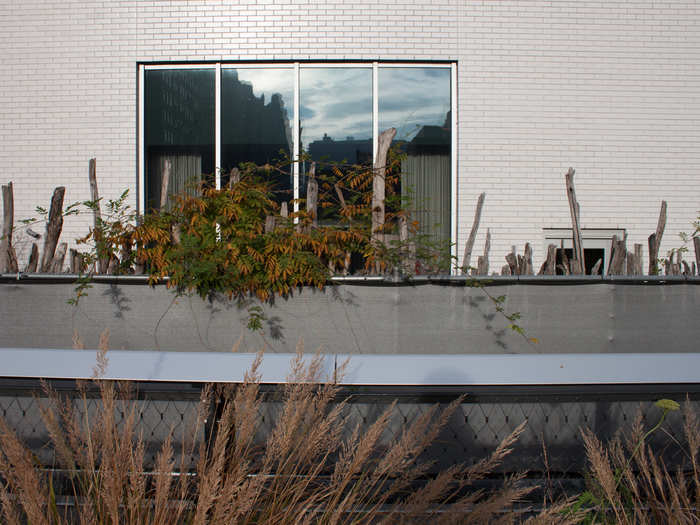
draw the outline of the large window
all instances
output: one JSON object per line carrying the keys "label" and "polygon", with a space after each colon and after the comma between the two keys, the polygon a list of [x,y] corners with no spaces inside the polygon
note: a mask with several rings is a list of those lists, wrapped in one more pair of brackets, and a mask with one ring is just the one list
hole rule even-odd
{"label": "large window", "polygon": [[305,196],[310,161],[317,161],[317,174],[323,174],[332,163],[371,163],[376,153],[378,134],[386,128],[395,127],[397,131],[393,146],[402,153],[400,189],[420,224],[422,232],[439,239],[454,241],[455,158],[454,137],[454,64],[401,64],[372,63],[316,64],[309,63],[246,64],[142,65],[140,69],[139,171],[140,189],[139,210],[158,209],[172,194],[195,190],[203,182],[220,187],[228,183],[231,171],[243,162],[262,164],[288,159],[286,171],[277,172],[273,181],[278,201],[293,202],[295,209]]}

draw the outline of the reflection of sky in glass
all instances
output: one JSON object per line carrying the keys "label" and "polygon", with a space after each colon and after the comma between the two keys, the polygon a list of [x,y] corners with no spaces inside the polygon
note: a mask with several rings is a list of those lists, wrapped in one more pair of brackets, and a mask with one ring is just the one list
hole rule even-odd
{"label": "reflection of sky in glass", "polygon": [[350,136],[356,139],[372,139],[372,71],[368,68],[301,68],[300,75],[300,114],[304,146],[314,141],[323,139],[324,133],[337,142]]}
{"label": "reflection of sky in glass", "polygon": [[[264,95],[266,104],[268,105],[273,94],[281,94],[289,120],[293,119],[293,103],[294,69],[287,69],[257,68],[245,69],[237,68],[238,79],[243,83],[248,84],[252,86],[254,95],[257,97]],[[224,69],[224,73],[228,70]]]}
{"label": "reflection of sky in glass", "polygon": [[450,100],[450,68],[385,68],[379,67],[379,132],[390,127],[397,127],[396,140],[412,140],[423,125],[433,125],[442,126],[451,107]]}

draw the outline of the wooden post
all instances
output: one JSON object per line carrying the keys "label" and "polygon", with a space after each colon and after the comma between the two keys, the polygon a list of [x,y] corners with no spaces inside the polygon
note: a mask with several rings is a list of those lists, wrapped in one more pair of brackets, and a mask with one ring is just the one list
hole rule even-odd
{"label": "wooden post", "polygon": [[[694,249],[696,262],[699,267],[700,265],[700,237],[698,236],[697,236],[693,238]],[[692,273],[695,274],[695,272]]]}
{"label": "wooden post", "polygon": [[599,272],[603,262],[603,258],[599,258],[594,265],[591,270],[591,274],[589,275],[598,275]]}
{"label": "wooden post", "polygon": [[683,266],[682,273],[682,274],[687,276],[689,275],[693,275],[693,273],[690,267],[687,263],[685,260],[681,261]]}
{"label": "wooden post", "polygon": [[658,263],[659,251],[660,246],[665,227],[667,216],[667,204],[665,200],[662,200],[660,212],[658,221],[656,231],[650,235],[648,240],[649,250],[649,275],[655,275],[659,273]]}
{"label": "wooden post", "polygon": [[518,275],[518,264],[516,255],[514,250],[505,256],[506,262],[508,263],[510,271],[510,275]]}
{"label": "wooden post", "polygon": [[145,272],[145,261],[137,255],[134,260],[134,273],[138,275],[144,274]]}
{"label": "wooden post", "polygon": [[556,266],[561,269],[563,274],[566,275],[570,275],[571,273],[571,269],[570,262],[566,253],[563,249],[561,253],[562,264]]}
{"label": "wooden post", "polygon": [[533,275],[532,256],[532,249],[530,243],[526,243],[525,246],[523,260],[523,268],[520,275]]}
{"label": "wooden post", "polygon": [[473,224],[465,247],[462,268],[463,275],[469,272],[473,247],[479,227],[481,215],[486,193],[482,192],[479,196],[477,203]]}
{"label": "wooden post", "polygon": [[308,175],[308,179],[306,201],[306,210],[312,219],[312,223],[315,228],[318,224],[318,218],[317,213],[318,209],[318,183],[315,176],[316,167],[316,163],[312,161]]}
{"label": "wooden post", "polygon": [[53,193],[48,217],[41,267],[41,272],[47,273],[51,270],[57,243],[61,233],[63,224],[63,215],[62,210],[65,191],[65,187],[56,187]]}
{"label": "wooden post", "polygon": [[643,245],[635,242],[634,246],[635,262],[634,275],[642,275],[643,273],[642,265],[643,255]]}
{"label": "wooden post", "polygon": [[556,254],[557,248],[555,244],[549,244],[548,246],[546,259],[543,264],[543,266],[539,273],[545,275],[556,275]]}
{"label": "wooden post", "polygon": [[573,257],[571,268],[571,272],[575,274],[581,274],[585,273],[584,262],[584,254],[580,226],[580,209],[578,201],[576,199],[574,184],[574,178],[575,170],[570,167],[565,175],[567,193],[572,221]]}
{"label": "wooden post", "polygon": [[385,223],[385,182],[387,157],[390,146],[396,134],[396,128],[389,128],[380,133],[378,140],[377,155],[374,164],[373,184],[371,208],[372,212],[371,227],[371,234],[374,242],[383,242],[384,236],[382,231]]}
{"label": "wooden post", "polygon": [[240,182],[240,170],[236,167],[235,167],[231,169],[229,177],[229,188],[233,188],[233,186],[239,182]]}
{"label": "wooden post", "polygon": [[608,269],[608,275],[626,275],[626,263],[627,259],[626,240],[627,236],[626,232],[622,239],[618,239],[617,236],[613,236],[612,241],[612,254],[610,263]]}
{"label": "wooden post", "polygon": [[265,221],[264,230],[266,234],[271,233],[275,230],[275,217],[272,215],[267,215]]}
{"label": "wooden post", "polygon": [[[94,204],[93,212],[94,234],[94,239],[96,247],[100,246],[102,239],[101,205],[99,198],[98,185],[96,175],[96,158],[89,159],[89,179],[91,194],[91,199]],[[103,257],[98,259],[97,268],[99,274],[105,274],[107,271],[109,260]]]}
{"label": "wooden post", "polygon": [[285,201],[281,203],[280,214],[280,216],[284,218],[288,218],[288,205],[286,201]]}
{"label": "wooden post", "polygon": [[39,259],[39,252],[38,248],[37,243],[32,243],[32,246],[28,262],[24,272],[29,273],[34,273],[36,272]]}
{"label": "wooden post", "polygon": [[483,255],[478,258],[477,269],[477,275],[488,275],[489,269],[489,254],[490,250],[491,238],[490,229],[487,228],[486,236]]}
{"label": "wooden post", "polygon": [[163,159],[163,169],[161,183],[160,208],[161,211],[165,211],[167,205],[168,193],[169,180],[171,172],[172,164],[170,159]]}
{"label": "wooden post", "polygon": [[12,244],[12,238],[14,226],[14,209],[13,186],[11,181],[7,185],[2,185],[3,211],[3,219],[2,236],[0,239],[0,272],[18,272],[16,257]]}
{"label": "wooden post", "polygon": [[67,243],[62,242],[57,249],[50,268],[51,272],[56,274],[63,273],[63,266],[66,254],[67,248]]}
{"label": "wooden post", "polygon": [[75,249],[71,248],[69,251],[70,256],[69,261],[70,273],[77,274],[82,273],[83,267],[83,261],[82,254]]}
{"label": "wooden post", "polygon": [[626,263],[627,275],[637,275],[635,274],[636,262],[636,258],[633,252],[627,252],[626,255]]}
{"label": "wooden post", "polygon": [[676,253],[675,263],[674,260],[673,254],[672,252],[669,258],[671,273],[673,275],[681,275],[681,267],[682,253],[677,250]]}

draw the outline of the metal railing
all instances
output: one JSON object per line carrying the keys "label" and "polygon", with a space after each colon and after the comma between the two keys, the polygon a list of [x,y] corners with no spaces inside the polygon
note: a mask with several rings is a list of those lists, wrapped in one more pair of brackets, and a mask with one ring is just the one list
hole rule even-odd
{"label": "metal railing", "polygon": [[[575,388],[533,387],[510,388],[473,388],[345,387],[338,397],[350,399],[344,416],[350,430],[357,424],[369,426],[391,401],[398,401],[383,438],[388,444],[399,435],[409,423],[436,403],[444,405],[463,393],[468,395],[437,439],[426,453],[438,469],[457,463],[472,464],[486,456],[523,421],[527,421],[527,427],[515,446],[514,451],[498,469],[499,474],[527,471],[535,478],[554,480],[565,490],[573,484],[579,487],[587,468],[580,430],[589,427],[603,442],[628,428],[640,412],[648,427],[655,424],[661,411],[652,404],[661,397],[669,397],[690,405],[691,410],[700,411],[700,385],[638,385],[634,387]],[[202,383],[136,383],[137,433],[145,439],[147,465],[152,465],[158,450],[168,435],[172,434],[176,451],[181,446],[183,437],[200,443],[212,429],[212,419],[196,436],[191,433],[196,419]],[[41,463],[50,467],[56,463],[49,435],[41,419],[40,408],[48,403],[39,381],[31,379],[1,379],[0,384],[0,415],[25,443]],[[682,447],[675,446],[683,442],[683,418],[680,412],[669,413],[661,431],[648,439],[662,450],[669,470],[682,465],[686,459]],[[274,427],[280,407],[280,385],[262,385],[264,400],[260,413],[258,438],[262,440]],[[53,381],[52,386],[59,395],[72,399],[77,413],[89,412],[92,418],[102,404],[97,392],[88,393],[83,402],[73,381]],[[192,468],[196,462],[196,452],[190,459]],[[116,413],[117,421],[125,416]]]}

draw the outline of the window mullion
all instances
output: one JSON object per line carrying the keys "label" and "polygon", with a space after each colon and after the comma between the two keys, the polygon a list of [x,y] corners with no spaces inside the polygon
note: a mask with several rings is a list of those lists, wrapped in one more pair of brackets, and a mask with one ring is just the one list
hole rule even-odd
{"label": "window mullion", "polygon": [[378,110],[379,106],[378,98],[378,62],[374,61],[372,66],[373,76],[372,82],[373,90],[373,146],[373,165],[376,160],[378,146],[379,126]]}
{"label": "window mullion", "polygon": [[140,215],[145,215],[145,201],[146,189],[145,185],[146,181],[145,172],[145,119],[144,115],[145,101],[145,83],[144,65],[139,65],[138,74],[138,166],[138,194],[137,213]]}
{"label": "window mullion", "polygon": [[215,186],[217,190],[221,189],[221,106],[221,63],[216,63],[215,84]]}
{"label": "window mullion", "polygon": [[[296,214],[299,210],[300,186],[299,182],[300,174],[300,69],[299,62],[294,62],[294,109],[293,150],[293,200],[294,198],[293,210]],[[298,222],[298,218],[294,218],[294,223]]]}
{"label": "window mullion", "polygon": [[[457,67],[456,63],[451,63],[451,91],[450,95],[451,125],[451,205],[451,255],[454,261],[456,261],[459,253],[457,244],[458,210],[458,190],[457,167],[458,120],[457,93]],[[456,273],[456,268],[452,268],[452,273]]]}

